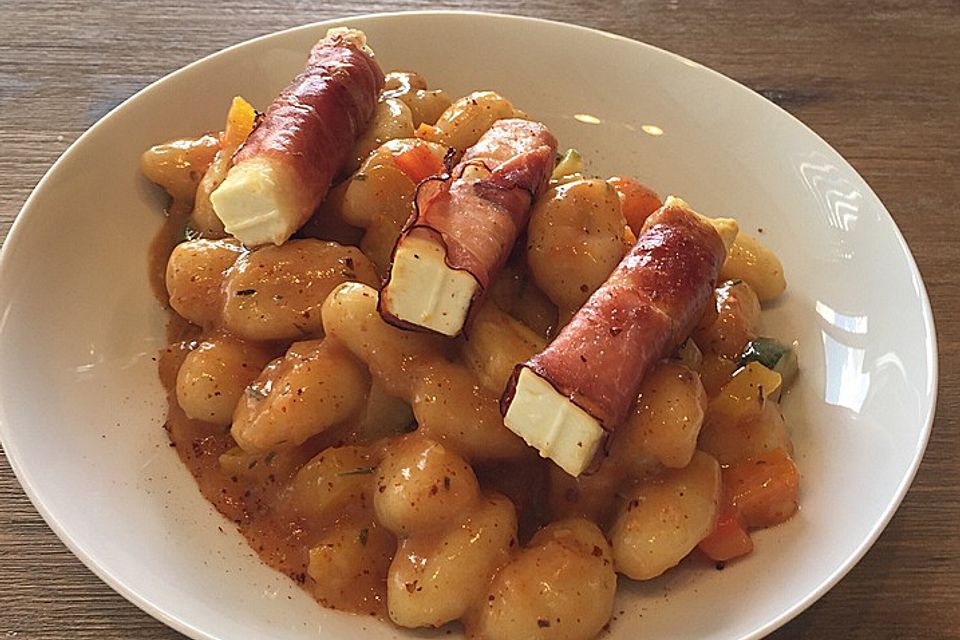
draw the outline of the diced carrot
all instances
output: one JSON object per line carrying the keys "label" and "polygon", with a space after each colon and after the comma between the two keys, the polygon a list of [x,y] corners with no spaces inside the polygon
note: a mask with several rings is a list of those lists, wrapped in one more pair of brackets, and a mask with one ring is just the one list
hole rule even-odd
{"label": "diced carrot", "polygon": [[617,192],[620,198],[622,211],[627,223],[635,234],[639,236],[642,226],[647,218],[662,206],[662,201],[656,192],[632,177],[624,176],[614,176],[607,181]]}
{"label": "diced carrot", "polygon": [[782,449],[775,449],[760,455],[738,462],[724,469],[722,473],[726,501],[735,508],[749,528],[764,528],[784,522],[794,514],[797,508],[797,496],[799,485],[799,472],[795,464],[786,451]]}
{"label": "diced carrot", "polygon": [[727,561],[750,553],[753,549],[753,544],[748,532],[734,512],[726,512],[719,517],[715,528],[712,533],[699,543],[698,548],[714,561]]}
{"label": "diced carrot", "polygon": [[408,149],[394,156],[394,163],[396,167],[411,179],[414,183],[418,183],[424,179],[442,173],[443,169],[442,161],[423,143],[418,143]]}
{"label": "diced carrot", "polygon": [[256,117],[256,111],[244,98],[237,96],[233,100],[227,116],[226,126],[221,136],[221,144],[223,148],[230,150],[231,154],[242,144],[253,130]]}

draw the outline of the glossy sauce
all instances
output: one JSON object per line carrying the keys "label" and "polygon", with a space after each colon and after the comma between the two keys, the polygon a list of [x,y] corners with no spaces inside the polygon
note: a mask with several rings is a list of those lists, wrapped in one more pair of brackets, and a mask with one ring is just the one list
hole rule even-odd
{"label": "glossy sauce", "polygon": [[[169,310],[163,276],[170,252],[179,240],[191,206],[177,201],[151,248],[150,269],[158,300],[168,308],[167,338],[169,346],[160,352],[159,374],[169,400],[165,426],[172,445],[197,482],[202,495],[235,525],[264,563],[290,577],[326,607],[386,618],[386,572],[396,548],[396,539],[374,520],[371,508],[374,473],[368,486],[332,520],[319,520],[301,516],[292,497],[292,479],[305,464],[327,448],[356,444],[365,446],[376,459],[399,441],[395,437],[372,443],[359,442],[359,425],[349,423],[338,425],[292,449],[258,456],[240,452],[228,428],[189,418],[179,406],[176,393],[177,374],[188,353],[205,337],[204,330]],[[543,460],[527,460],[481,464],[475,468],[483,490],[505,493],[517,507],[520,542],[527,541],[546,521],[547,465]],[[325,551],[334,557],[351,538],[363,540],[365,567],[348,567],[344,576],[332,576],[321,585],[308,574],[312,548],[322,560]]]}
{"label": "glossy sauce", "polygon": [[[731,284],[717,291],[717,306],[704,315],[699,332],[708,348],[694,368],[704,374],[707,392],[685,393],[702,379],[691,372],[670,378],[674,384],[643,390],[645,429],[619,429],[617,444],[595,473],[577,478],[566,476],[504,431],[495,399],[463,361],[453,341],[437,343],[427,336],[398,331],[372,312],[373,323],[364,326],[363,307],[356,305],[339,317],[341,334],[327,320],[296,339],[320,338],[324,329],[342,346],[352,336],[375,384],[363,401],[373,417],[349,418],[295,446],[257,455],[240,450],[229,428],[189,418],[177,402],[177,377],[187,356],[204,338],[225,337],[222,316],[189,316],[206,327],[195,326],[170,309],[165,274],[172,250],[183,240],[198,183],[217,148],[215,135],[167,144],[169,159],[144,165],[144,173],[177,194],[149,251],[149,273],[155,296],[168,311],[167,346],[159,355],[159,375],[168,397],[166,428],[171,442],[207,500],[231,520],[265,564],[288,576],[326,607],[387,618],[387,576],[399,543],[387,527],[404,537],[396,565],[413,577],[433,579],[468,556],[483,552],[483,512],[493,510],[486,531],[500,529],[503,547],[491,552],[492,561],[441,586],[453,592],[468,592],[454,616],[432,618],[429,605],[417,612],[416,579],[391,594],[391,615],[402,626],[429,626],[460,617],[474,634],[486,615],[500,637],[535,637],[545,626],[530,631],[521,628],[541,602],[570,603],[601,617],[592,635],[609,616],[590,598],[581,598],[583,575],[603,575],[603,600],[612,603],[616,583],[602,526],[629,516],[633,493],[648,491],[647,478],[660,483],[665,455],[651,456],[649,441],[674,422],[653,419],[666,414],[683,422],[703,420],[707,393],[718,402],[733,403],[736,415],[725,418],[734,425],[754,423],[775,412],[767,456],[790,458],[777,447],[787,437],[777,411],[759,412],[752,403],[736,404],[724,353],[738,354],[752,333],[759,307],[746,285]],[[442,449],[477,476],[465,514],[443,511],[454,502],[436,502],[444,526],[424,527],[421,515],[411,518],[415,530],[396,528],[382,512],[385,468],[411,441]],[[543,294],[528,296],[522,259],[514,276],[493,289],[497,304],[545,336],[554,334],[558,310]],[[778,493],[753,496],[760,528],[788,519],[795,507],[796,484]],[[436,483],[422,485],[424,503],[410,502],[411,514],[459,481],[453,472]],[[669,453],[676,459],[699,454],[696,436],[683,442],[671,436]],[[250,342],[271,356],[286,353],[292,338],[270,335],[271,342]],[[246,297],[262,289],[264,279],[230,288],[225,278],[222,295]],[[377,281],[371,265],[366,279],[354,267],[360,256],[344,258],[351,274],[333,269],[348,280]],[[717,449],[744,446],[732,439],[738,432],[720,423]],[[405,461],[399,473],[408,479],[397,485],[415,495],[419,487],[408,478],[415,465]],[[422,425],[416,436],[405,436],[411,409]],[[406,614],[427,615],[422,620],[398,619],[396,605],[407,601]],[[216,277],[209,289],[193,287],[216,306]],[[303,300],[280,289],[264,300]],[[546,595],[568,566],[581,566]],[[569,542],[573,531],[580,540],[596,540],[583,549]],[[255,384],[245,389],[247,403],[257,401]],[[541,556],[558,564],[558,572],[542,568]],[[490,617],[494,601],[504,612],[502,619]],[[756,470],[745,466],[738,477],[752,479]],[[569,543],[551,547],[554,532]],[[431,561],[429,576],[415,573]],[[376,299],[376,291],[368,287],[367,302]],[[221,262],[206,275],[221,273]],[[377,396],[394,396],[392,405]],[[406,510],[406,500],[391,505]]]}
{"label": "glossy sauce", "polygon": [[[168,398],[167,418],[164,426],[181,460],[194,477],[203,496],[234,524],[260,558],[269,566],[285,574],[313,595],[326,607],[386,618],[386,594],[385,571],[395,547],[393,540],[375,546],[390,551],[371,564],[383,568],[375,580],[353,581],[350,589],[339,589],[334,594],[318,589],[316,581],[308,575],[309,550],[326,535],[349,524],[339,519],[332,522],[310,522],[293,512],[286,497],[290,481],[298,469],[322,450],[351,442],[357,437],[350,425],[338,426],[289,451],[261,456],[234,456],[229,473],[220,458],[237,446],[228,428],[188,418],[177,403],[176,390],[177,374],[185,358],[203,336],[202,329],[169,310],[164,275],[171,249],[180,241],[193,204],[176,200],[170,207],[163,227],[152,242],[149,260],[151,283],[158,300],[168,309],[167,340],[169,346],[159,353],[159,374]],[[363,538],[382,537],[385,532],[370,533],[369,527]],[[358,537],[365,527],[357,524]]]}
{"label": "glossy sauce", "polygon": [[[370,523],[361,523],[349,508],[334,522],[316,522],[299,516],[289,505],[287,488],[296,471],[309,460],[328,447],[345,444],[355,439],[349,428],[337,427],[292,450],[261,456],[249,456],[235,451],[236,444],[227,428],[188,418],[178,406],[176,398],[176,375],[181,363],[199,335],[198,329],[172,315],[167,329],[172,344],[162,351],[159,363],[161,380],[168,394],[168,412],[165,427],[180,458],[195,478],[201,492],[227,519],[231,520],[264,562],[284,574],[316,596],[323,606],[385,617],[385,581],[383,575],[363,586],[354,583],[350,590],[341,590],[334,596],[317,592],[317,584],[308,574],[309,552],[325,535],[357,519],[357,536]],[[371,564],[386,567],[394,549],[391,543],[384,558]],[[234,454],[231,465],[221,463],[221,456],[230,452]]]}

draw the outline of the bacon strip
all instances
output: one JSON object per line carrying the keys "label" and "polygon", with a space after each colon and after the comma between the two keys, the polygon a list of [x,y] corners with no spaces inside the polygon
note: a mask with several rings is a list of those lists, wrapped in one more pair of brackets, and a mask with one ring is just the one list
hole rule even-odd
{"label": "bacon strip", "polygon": [[[488,287],[505,263],[518,237],[526,227],[533,200],[545,189],[555,162],[557,140],[542,123],[518,119],[504,119],[496,122],[463,157],[447,176],[429,179],[419,185],[415,199],[415,212],[404,228],[394,250],[394,259],[405,238],[417,235],[431,238],[443,248],[446,266],[470,274],[478,285],[470,303],[467,321]],[[391,286],[394,275],[392,268],[381,298],[380,312],[386,320],[400,327],[419,329],[424,328],[399,318],[391,311]]]}
{"label": "bacon strip", "polygon": [[690,334],[711,299],[726,252],[723,241],[715,228],[693,211],[681,199],[669,198],[664,206],[650,217],[636,243],[603,285],[598,289],[546,349],[525,363],[517,366],[501,399],[501,411],[505,415],[513,399],[520,373],[525,367],[550,383],[556,391],[592,416],[604,430],[610,431],[626,420],[635,402],[643,379],[651,365],[668,354]]}
{"label": "bacon strip", "polygon": [[319,41],[311,51],[305,69],[274,101],[234,158],[235,165],[257,156],[273,156],[289,164],[304,182],[302,189],[311,193],[317,205],[345,162],[355,140],[364,129],[374,112],[379,94],[384,85],[384,75],[377,62],[357,37],[349,33],[337,32]]}
{"label": "bacon strip", "polygon": [[[249,239],[251,245],[269,241],[280,244],[306,221],[323,200],[332,182],[343,170],[355,141],[365,129],[374,112],[380,92],[384,85],[384,74],[368,48],[363,32],[345,29],[332,29],[311,51],[304,71],[287,86],[269,107],[252,132],[234,156],[230,174],[234,174],[245,165],[256,163],[256,170],[271,176],[262,183],[270,190],[283,222],[279,229],[264,231],[256,221],[249,224],[252,234],[266,233],[274,237]],[[224,219],[229,231],[245,242],[243,222]],[[214,196],[214,207],[221,218],[233,218],[222,215],[220,203]],[[228,185],[231,178],[229,174],[221,189]],[[237,207],[233,202],[221,205]]]}

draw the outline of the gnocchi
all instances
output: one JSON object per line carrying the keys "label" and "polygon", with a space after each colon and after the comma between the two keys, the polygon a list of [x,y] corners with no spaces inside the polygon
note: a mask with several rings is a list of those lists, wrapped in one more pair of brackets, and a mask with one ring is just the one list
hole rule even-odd
{"label": "gnocchi", "polygon": [[367,364],[372,374],[388,392],[408,401],[412,407],[420,430],[473,461],[510,458],[527,455],[528,451],[523,442],[504,426],[499,412],[497,398],[484,391],[476,379],[465,366],[452,363],[444,356],[440,339],[436,337],[402,330],[386,323],[377,312],[378,295],[375,289],[350,282],[336,289],[329,297],[323,307],[323,321],[325,330]]}
{"label": "gnocchi", "polygon": [[786,288],[783,267],[778,257],[755,237],[747,234],[739,233],[731,248],[721,270],[721,277],[730,280],[740,279],[747,283],[755,291],[760,302],[770,301],[778,297]]}
{"label": "gnocchi", "polygon": [[346,181],[342,204],[342,214],[345,221],[365,230],[360,245],[361,250],[372,260],[381,276],[388,272],[392,251],[403,225],[412,213],[417,182],[398,167],[396,158],[416,148],[423,148],[435,159],[437,168],[441,166],[448,147],[408,137],[387,141],[365,159],[359,170]]}
{"label": "gnocchi", "polygon": [[352,161],[348,168],[354,170],[377,148],[386,141],[401,138],[411,138],[414,134],[414,124],[412,112],[405,102],[392,98],[385,98],[378,103],[371,125],[367,130],[355,143]]}
{"label": "gnocchi", "polygon": [[570,519],[553,522],[538,532],[523,551],[497,574],[479,608],[467,621],[467,629],[472,637],[511,640],[517,638],[553,640],[572,640],[595,637],[606,624],[612,613],[617,580],[610,546],[600,529],[590,521],[582,519]]}
{"label": "gnocchi", "polygon": [[720,464],[708,454],[697,451],[688,466],[681,469],[668,470],[640,485],[628,496],[610,533],[617,570],[633,579],[646,580],[654,578],[680,562],[702,540],[712,531],[718,515],[722,489]]}
{"label": "gnocchi", "polygon": [[463,459],[432,440],[411,435],[389,451],[379,469],[378,487],[374,503],[378,521],[397,535],[407,535],[413,531],[430,531],[446,525],[451,514],[465,512],[480,498],[479,485],[473,470]]}
{"label": "gnocchi", "polygon": [[461,153],[477,142],[484,132],[488,130],[495,121],[507,118],[526,117],[519,111],[504,97],[492,91],[476,91],[455,101],[437,118],[435,125],[418,129],[418,135],[426,140],[454,148]]}
{"label": "gnocchi", "polygon": [[372,515],[373,499],[376,484],[374,474],[379,458],[376,451],[362,446],[347,445],[325,449],[304,465],[294,477],[284,498],[285,502],[292,511],[309,522],[327,526],[347,515],[363,518]]}
{"label": "gnocchi", "polygon": [[499,119],[528,117],[506,98],[492,91],[476,91],[454,101],[413,71],[389,72],[367,128],[358,136],[325,199],[292,238],[277,246],[245,246],[227,234],[209,201],[254,124],[253,106],[237,98],[222,133],[156,145],[141,157],[141,170],[174,198],[164,237],[189,236],[155,259],[171,312],[170,343],[159,363],[171,406],[167,426],[173,443],[207,498],[236,524],[265,561],[290,576],[324,606],[379,616],[405,628],[437,627],[459,620],[473,639],[592,640],[611,620],[618,580],[655,580],[699,548],[710,558],[724,561],[751,552],[750,530],[782,523],[797,510],[800,481],[789,426],[777,402],[797,368],[794,350],[760,334],[761,306],[781,295],[786,285],[780,260],[756,238],[741,234],[730,245],[711,299],[693,331],[657,354],[627,419],[600,429],[604,445],[584,474],[574,477],[544,458],[506,427],[499,402],[517,366],[543,351],[618,265],[662,202],[654,191],[631,176],[596,177],[581,153],[569,149],[533,201],[522,240],[497,259],[505,263],[484,284],[463,335],[455,338],[400,328],[380,315],[379,290],[423,180],[442,174]]}
{"label": "gnocchi", "polygon": [[464,341],[462,350],[464,361],[483,387],[492,394],[499,394],[504,388],[515,366],[523,362],[546,347],[546,341],[535,332],[493,305],[489,304],[481,308],[474,320],[470,334]]}
{"label": "gnocchi", "polygon": [[544,194],[533,209],[528,229],[527,260],[532,275],[539,288],[559,307],[562,317],[569,318],[606,279],[625,254],[624,231],[626,225],[616,191],[605,180],[576,180],[556,187]]}
{"label": "gnocchi", "polygon": [[725,283],[716,291],[716,314],[710,322],[697,328],[694,333],[694,339],[705,355],[714,355],[736,361],[749,341],[757,336],[760,313],[760,304],[756,294],[745,281],[732,280]]}
{"label": "gnocchi", "polygon": [[330,242],[309,239],[291,241],[279,247],[269,246],[241,254],[227,272],[222,287],[222,327],[236,335],[253,341],[288,340],[322,336],[320,306],[333,288],[342,283],[352,281],[375,283],[379,280],[368,258],[356,248],[343,246]]}
{"label": "gnocchi", "polygon": [[216,135],[208,134],[192,139],[181,139],[153,146],[142,154],[140,161],[140,170],[149,179],[166,190],[175,201],[192,204],[201,179],[220,149],[220,140]]}
{"label": "gnocchi", "polygon": [[284,357],[272,361],[239,395],[232,418],[231,434],[241,448],[249,452],[264,452],[300,444],[332,426],[356,415],[362,410],[370,385],[369,374],[348,350],[328,339],[293,343]]}
{"label": "gnocchi", "polygon": [[637,442],[633,447],[630,442],[617,442],[618,448],[640,451],[652,456],[665,466],[672,468],[685,468],[690,462],[696,449],[698,438],[707,408],[707,395],[700,381],[699,375],[682,365],[674,363],[665,363],[653,370],[645,380],[634,412],[623,427],[624,439],[629,438]]}
{"label": "gnocchi", "polygon": [[387,74],[383,96],[393,98],[404,102],[411,111],[414,129],[418,128],[422,124],[433,125],[452,103],[448,94],[442,90],[428,90],[426,81],[418,74],[411,72],[393,72]]}
{"label": "gnocchi", "polygon": [[200,239],[179,244],[173,250],[167,262],[165,279],[170,305],[180,316],[201,327],[211,327],[219,322],[222,310],[221,289],[225,273],[243,252],[242,246],[234,240],[211,240]]}
{"label": "gnocchi", "polygon": [[307,573],[311,579],[312,592],[319,602],[325,606],[337,609],[353,609],[359,599],[363,609],[370,613],[376,613],[377,605],[386,595],[383,585],[396,544],[395,538],[382,526],[374,522],[347,520],[335,525],[324,533],[309,550]]}
{"label": "gnocchi", "polygon": [[201,342],[186,357],[177,375],[176,388],[177,401],[188,417],[220,425],[228,425],[232,422],[234,409],[246,389],[271,358],[269,349],[240,341],[226,333],[207,337]]}
{"label": "gnocchi", "polygon": [[480,497],[467,512],[450,512],[447,527],[438,533],[428,534],[415,533],[401,540],[389,571],[387,584],[388,610],[391,620],[404,627],[438,626],[464,616],[481,598],[486,586],[486,579],[507,562],[511,548],[516,545],[516,519],[513,504],[500,494]]}

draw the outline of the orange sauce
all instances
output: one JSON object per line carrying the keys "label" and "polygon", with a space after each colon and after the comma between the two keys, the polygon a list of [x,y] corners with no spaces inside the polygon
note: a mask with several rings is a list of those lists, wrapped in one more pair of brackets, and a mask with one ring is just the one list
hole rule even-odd
{"label": "orange sauce", "polygon": [[[313,488],[329,484],[299,473],[309,462],[330,447],[357,445],[370,461],[347,467],[336,476],[371,475],[387,449],[399,441],[396,437],[372,442],[362,440],[359,425],[348,420],[317,435],[296,447],[257,456],[239,450],[229,428],[189,418],[179,406],[176,393],[178,373],[187,355],[204,337],[204,331],[169,309],[165,278],[166,265],[175,246],[181,241],[193,210],[193,192],[172,202],[163,227],[151,243],[149,262],[150,286],[168,312],[167,343],[159,358],[159,375],[168,397],[166,428],[173,446],[206,499],[238,529],[265,564],[291,578],[326,607],[386,618],[387,571],[397,548],[396,538],[375,521],[372,505],[376,482],[363,480],[342,511],[326,518],[304,516],[292,489],[294,477],[302,485],[314,480]],[[539,458],[530,457],[473,466],[482,491],[504,493],[516,508],[519,544],[524,545],[536,531],[551,521],[550,491],[567,486],[566,501],[583,501],[575,506],[588,512],[610,510],[622,500],[620,490],[641,478],[613,468],[606,487],[600,474],[560,483],[550,477],[550,464]],[[520,273],[504,296],[518,301],[510,311],[548,334],[556,327],[556,308],[544,296],[521,295]],[[729,378],[733,361],[708,355],[703,364],[704,382],[712,397]],[[451,391],[453,377],[440,370],[434,388],[443,390],[433,410],[456,414],[464,410],[464,396]],[[185,179],[198,181],[208,163],[212,141],[196,140],[197,161],[185,163],[190,170]],[[341,232],[312,222],[300,235],[330,238]],[[319,582],[310,575],[311,555],[316,559],[315,567],[329,568]],[[340,552],[350,546],[365,550],[340,564]],[[417,539],[424,548],[431,547],[433,532]],[[396,379],[409,380],[409,372],[401,369]],[[601,524],[609,518],[589,516]],[[715,310],[706,316],[714,324]],[[738,343],[751,337],[736,335]],[[736,332],[728,328],[721,338]],[[285,349],[290,343],[270,346]],[[493,576],[476,576],[479,581]]]}
{"label": "orange sauce", "polygon": [[[168,309],[167,338],[168,346],[160,352],[158,360],[159,375],[169,400],[165,428],[180,458],[195,479],[202,494],[220,513],[234,524],[260,558],[270,567],[286,575],[316,598],[325,607],[386,618],[386,569],[396,548],[392,536],[387,545],[378,544],[376,548],[386,548],[390,552],[372,564],[379,575],[353,583],[354,588],[341,589],[331,596],[329,589],[319,590],[316,581],[308,575],[309,549],[330,530],[346,524],[339,520],[332,522],[309,522],[295,513],[284,499],[290,480],[301,466],[325,448],[354,442],[355,435],[349,424],[334,428],[289,451],[251,461],[252,467],[231,474],[221,463],[221,456],[237,446],[228,428],[188,418],[176,401],[176,375],[188,353],[204,335],[201,328],[188,322],[168,308],[164,273],[171,251],[182,239],[183,229],[191,213],[192,202],[175,201],[170,207],[164,224],[151,244],[149,263],[151,285],[159,301]],[[383,537],[384,531],[368,532],[357,526],[358,535]]]}

